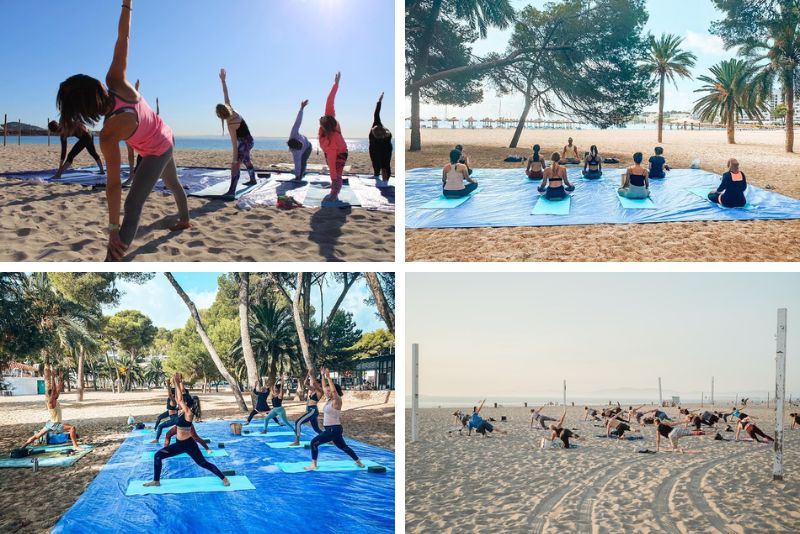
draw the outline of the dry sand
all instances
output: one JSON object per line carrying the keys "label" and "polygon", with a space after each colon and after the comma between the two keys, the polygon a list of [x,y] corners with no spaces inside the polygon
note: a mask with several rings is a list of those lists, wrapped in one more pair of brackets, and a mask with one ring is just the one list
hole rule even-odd
{"label": "dry sand", "polygon": [[[143,211],[140,228],[126,260],[142,261],[394,261],[395,235],[394,214],[363,209],[315,209],[307,208],[284,211],[274,207],[259,207],[246,211],[237,208],[230,202],[189,197],[189,205],[194,227],[181,233],[171,232],[167,228],[177,220],[175,205],[170,195],[151,194]],[[107,209],[104,190],[64,184],[53,185],[3,179],[0,183],[0,261],[101,261],[105,258]],[[60,147],[52,146],[23,145],[0,147],[0,173],[52,168],[58,160]],[[185,166],[224,167],[229,166],[229,151],[176,150],[176,163]],[[252,155],[256,168],[265,168],[272,164],[292,162],[288,152],[255,150]],[[372,173],[368,153],[352,153],[349,162],[353,172]],[[94,165],[93,160],[84,152],[75,160],[75,166]],[[313,153],[310,163],[323,163],[321,156]]]}
{"label": "dry sand", "polygon": [[[406,229],[406,260],[414,261],[800,261],[800,220],[779,221],[698,222],[627,225],[586,225],[539,228]],[[573,137],[581,153],[596,143],[603,157],[615,157],[628,166],[635,151],[649,155],[657,144],[655,131],[631,130],[524,130],[518,149],[507,148],[513,133],[510,129],[440,129],[422,129],[422,152],[406,152],[406,168],[431,167],[440,168],[446,161],[448,152],[456,144],[463,144],[473,166],[479,168],[523,168],[525,163],[505,163],[501,161],[509,154],[528,155],[533,144],[538,143],[548,158],[551,152],[563,148],[569,135]],[[785,154],[783,131],[737,131],[737,145],[727,145],[725,131],[664,131],[665,157],[674,168],[688,168],[693,159],[700,158],[702,168],[721,174],[729,157],[739,158],[749,183],[800,199],[800,154]],[[406,131],[406,147],[411,134]]]}
{"label": "dry sand", "polygon": [[[483,417],[509,416],[509,423],[496,423],[496,427],[510,432],[486,437],[445,433],[453,424],[452,409],[422,409],[420,415],[420,441],[406,446],[406,532],[731,532],[800,532],[800,430],[786,430],[785,453],[786,479],[782,482],[772,482],[772,446],[743,442],[720,442],[707,436],[682,438],[679,444],[700,453],[682,454],[667,452],[640,455],[635,449],[646,447],[655,450],[654,428],[645,426],[643,441],[624,441],[594,437],[605,430],[583,421],[583,407],[569,408],[566,425],[578,429],[577,449],[539,449],[539,441],[546,431],[529,429],[529,411],[525,408],[483,408]],[[769,435],[774,435],[774,412],[760,406],[745,409]],[[545,407],[544,415],[560,417],[562,408]],[[406,425],[410,429],[410,413],[407,409]],[[672,407],[666,411],[672,416],[678,412]],[[722,432],[730,440],[734,433]]]}
{"label": "dry sand", "polygon": [[[165,396],[163,391],[122,393],[98,392],[86,390],[84,403],[77,403],[75,393],[63,393],[60,399],[65,422],[75,424],[79,433],[79,442],[97,445],[94,450],[71,467],[61,468],[43,468],[37,474],[28,469],[0,469],[0,532],[35,533],[47,533],[79,497],[127,436],[127,417],[132,414],[139,420],[151,422],[163,411]],[[344,399],[343,422],[348,437],[388,449],[394,450],[395,423],[394,392],[346,392]],[[12,448],[20,446],[28,437],[41,428],[47,419],[44,398],[24,397],[0,397],[0,453],[6,454]],[[230,393],[198,393],[202,400],[204,420],[222,418],[242,418]],[[305,412],[304,403],[285,402],[288,416],[292,421]]]}

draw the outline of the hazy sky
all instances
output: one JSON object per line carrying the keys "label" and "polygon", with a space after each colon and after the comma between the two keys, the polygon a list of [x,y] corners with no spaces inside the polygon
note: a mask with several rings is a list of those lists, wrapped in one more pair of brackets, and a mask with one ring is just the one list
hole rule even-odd
{"label": "hazy sky", "polygon": [[410,376],[411,343],[420,343],[420,395],[460,397],[504,396],[533,397],[551,395],[560,400],[562,379],[566,379],[570,396],[604,396],[604,392],[624,388],[657,388],[657,377],[661,375],[664,389],[694,395],[709,391],[710,377],[715,376],[717,397],[751,391],[774,392],[777,308],[788,307],[787,392],[800,393],[800,274],[749,273],[745,274],[659,273],[463,273],[457,274],[407,273],[406,376]]}
{"label": "hazy sky", "polygon": [[[337,71],[343,72],[336,111],[346,137],[367,138],[376,100],[385,91],[383,124],[394,129],[394,8],[391,0],[134,0],[128,74],[130,80],[142,79],[141,92],[153,106],[159,96],[162,115],[177,135],[207,135],[222,132],[213,107],[223,99],[218,69],[226,67],[233,106],[244,116],[255,136],[287,136],[303,99],[311,99],[305,114],[303,134],[316,136],[318,120]],[[104,80],[113,54],[121,2],[105,0],[0,0],[4,53],[0,55],[0,114],[7,113],[11,119],[43,126],[47,117],[56,117],[55,99],[59,83],[73,74],[84,73]]]}
{"label": "hazy sky", "polygon": [[[721,39],[709,33],[711,22],[722,18],[709,0],[647,0],[649,19],[645,29],[655,34],[670,33],[684,37],[683,48],[693,52],[698,58],[692,72],[695,76],[706,73],[712,65],[735,56],[734,52],[725,50]],[[509,96],[499,99],[493,89],[487,87],[484,92],[484,102],[461,109],[436,105],[422,105],[422,118],[454,116],[465,118],[471,115],[477,118],[502,116],[518,118],[523,108],[523,101],[521,97]],[[690,111],[698,95],[692,91],[702,85],[694,79],[678,81],[678,88],[669,84],[665,93],[665,109]],[[486,39],[477,41],[472,51],[478,56],[505,50],[513,29],[502,31],[492,29]],[[541,7],[546,0],[511,0],[516,10],[528,5]],[[410,100],[406,98],[406,116],[410,115]],[[645,111],[656,111],[658,105],[654,103]]]}
{"label": "hazy sky", "polygon": [[[150,318],[156,326],[171,329],[183,327],[189,317],[189,311],[162,273],[157,273],[153,279],[142,285],[123,283],[118,286],[125,292],[118,306],[105,308],[104,312],[108,315],[127,309],[139,310]],[[363,280],[359,280],[349,291],[340,309],[351,312],[358,328],[365,332],[373,331],[386,326],[376,315],[374,307],[362,303],[369,295],[368,287]],[[217,291],[217,279],[223,273],[172,273],[199,309],[207,309],[213,304]],[[331,284],[324,291],[326,315],[335,301],[341,289],[339,285]],[[312,302],[319,312],[319,292],[315,289],[313,293]]]}

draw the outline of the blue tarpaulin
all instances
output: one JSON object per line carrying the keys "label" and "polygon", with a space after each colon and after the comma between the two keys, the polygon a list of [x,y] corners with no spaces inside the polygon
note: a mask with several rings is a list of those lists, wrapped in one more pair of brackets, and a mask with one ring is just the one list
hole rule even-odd
{"label": "blue tarpaulin", "polygon": [[[267,439],[251,439],[231,434],[229,421],[213,421],[196,424],[198,434],[213,441],[209,445],[215,450],[222,441],[229,456],[209,459],[222,470],[233,470],[247,477],[257,490],[212,493],[124,496],[131,480],[152,480],[154,462],[142,459],[143,452],[157,448],[143,442],[141,434],[130,434],[77,501],[51,531],[57,534],[71,533],[206,532],[241,534],[274,530],[323,533],[394,533],[394,511],[395,465],[393,452],[346,438],[347,442],[363,460],[370,460],[388,468],[386,473],[371,473],[367,471],[282,473],[276,463],[310,461],[311,450],[303,448],[279,449],[267,447]],[[164,461],[162,479],[214,476],[188,459],[171,458]],[[337,447],[322,447],[319,456],[319,461],[350,460]],[[309,440],[316,434],[307,426],[302,433],[303,440]],[[292,436],[274,436],[270,441],[292,441]]]}
{"label": "blue tarpaulin", "polygon": [[728,209],[720,207],[692,193],[690,189],[701,187],[711,190],[719,185],[721,177],[708,171],[689,169],[673,169],[664,180],[651,180],[651,196],[656,209],[624,209],[617,192],[624,169],[604,169],[603,180],[589,181],[582,179],[580,168],[568,168],[568,177],[575,187],[568,215],[540,215],[531,213],[540,196],[537,190],[538,181],[526,180],[523,169],[477,169],[472,177],[479,182],[481,190],[455,209],[423,209],[424,205],[441,194],[441,169],[422,168],[406,171],[406,228],[510,227],[597,224],[614,224],[701,221],[723,221],[765,219],[800,219],[800,201],[786,196],[749,185],[746,194],[752,209]]}

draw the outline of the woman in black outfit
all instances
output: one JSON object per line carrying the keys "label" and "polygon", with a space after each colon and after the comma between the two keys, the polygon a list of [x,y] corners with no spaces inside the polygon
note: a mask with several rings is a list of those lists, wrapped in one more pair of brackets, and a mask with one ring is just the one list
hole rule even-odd
{"label": "woman in black outfit", "polygon": [[[59,167],[57,172],[52,179],[57,179],[61,178],[62,174],[71,167],[75,158],[82,150],[86,149],[98,165],[100,175],[105,173],[102,161],[94,146],[93,137],[91,133],[83,124],[78,123],[73,131],[69,135],[61,130],[57,121],[51,121],[48,125],[51,132],[60,134],[61,151]],[[67,155],[67,139],[70,135],[76,137],[78,141]]]}
{"label": "woman in black outfit", "polygon": [[384,94],[382,93],[376,105],[374,116],[374,121],[369,134],[369,152],[373,167],[375,177],[381,176],[384,182],[389,181],[391,174],[391,161],[393,149],[392,142],[392,135],[390,131],[382,125],[380,114]]}
{"label": "woman in black outfit", "polygon": [[747,187],[746,176],[739,168],[739,162],[735,159],[728,160],[728,171],[723,175],[721,184],[716,190],[709,193],[708,198],[711,202],[716,203],[728,208],[743,207],[746,205],[747,201],[744,193]]}
{"label": "woman in black outfit", "polygon": [[176,442],[157,451],[154,457],[154,477],[153,481],[145,483],[144,486],[160,486],[160,478],[163,460],[172,457],[185,453],[192,458],[197,465],[211,472],[223,481],[224,486],[229,486],[230,482],[215,465],[207,461],[200,450],[193,436],[193,421],[200,418],[200,402],[198,397],[190,397],[191,402],[187,403],[180,373],[176,373],[173,379],[176,393],[175,397],[180,409],[178,421],[176,425]]}

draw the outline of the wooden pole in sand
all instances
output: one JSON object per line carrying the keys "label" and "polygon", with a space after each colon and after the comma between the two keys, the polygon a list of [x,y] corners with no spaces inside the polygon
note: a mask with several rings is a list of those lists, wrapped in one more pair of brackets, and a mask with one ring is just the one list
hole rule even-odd
{"label": "wooden pole in sand", "polygon": [[47,129],[48,143],[48,147],[51,146],[51,134],[49,125],[50,121],[49,117],[48,116],[47,123]]}
{"label": "wooden pole in sand", "polygon": [[776,356],[776,381],[775,400],[776,426],[774,448],[773,480],[783,480],[784,471],[783,462],[784,414],[785,386],[786,354],[786,344],[787,308],[780,308],[778,311],[778,322]]}
{"label": "wooden pole in sand", "polygon": [[715,405],[714,396],[714,378],[712,375],[711,382],[711,402],[712,406]]}
{"label": "wooden pole in sand", "polygon": [[659,399],[659,406],[663,406],[662,388],[661,381],[661,377],[658,377],[658,381]]}
{"label": "wooden pole in sand", "polygon": [[4,118],[3,137],[3,146],[6,146],[7,142],[7,132],[8,134],[7,125],[7,114],[4,114]]}
{"label": "wooden pole in sand", "polygon": [[21,145],[21,136],[22,126],[21,119],[18,119],[18,145]]}
{"label": "wooden pole in sand", "polygon": [[418,401],[419,397],[418,386],[419,372],[418,374],[419,362],[419,345],[415,343],[412,346],[412,406],[411,429],[411,442],[416,442],[418,437],[417,420]]}

